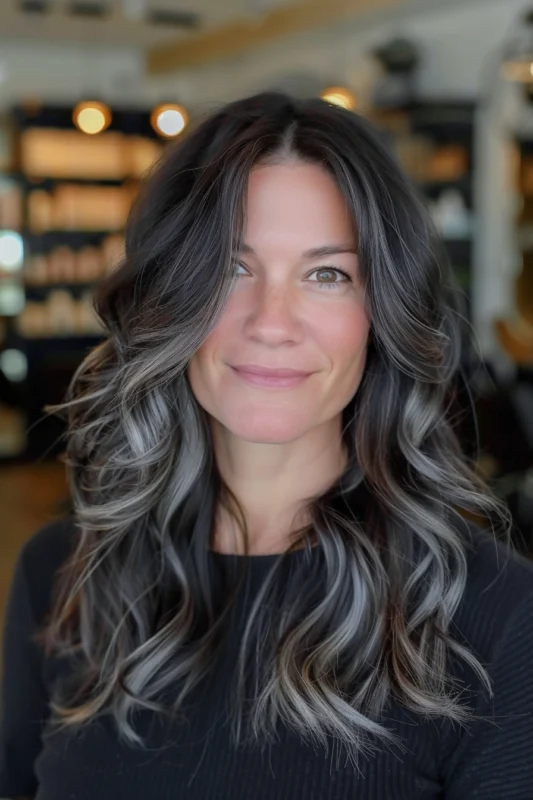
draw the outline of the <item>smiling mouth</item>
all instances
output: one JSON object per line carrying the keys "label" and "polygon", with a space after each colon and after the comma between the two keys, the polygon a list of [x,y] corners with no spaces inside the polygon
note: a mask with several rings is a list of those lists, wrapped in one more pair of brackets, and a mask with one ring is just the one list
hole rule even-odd
{"label": "smiling mouth", "polygon": [[311,373],[301,373],[289,372],[284,375],[275,372],[253,372],[243,369],[232,367],[232,369],[239,378],[248,383],[257,386],[279,388],[291,388],[299,385],[305,381]]}

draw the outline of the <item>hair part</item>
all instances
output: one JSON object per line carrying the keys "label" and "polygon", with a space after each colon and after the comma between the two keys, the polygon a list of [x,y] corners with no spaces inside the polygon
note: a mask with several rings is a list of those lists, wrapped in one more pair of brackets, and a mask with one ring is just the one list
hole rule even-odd
{"label": "hair part", "polygon": [[[187,363],[218,322],[234,284],[233,262],[244,229],[247,180],[254,165],[295,158],[322,165],[336,180],[357,226],[359,257],[371,325],[366,365],[357,393],[343,412],[342,437],[349,456],[345,472],[328,491],[307,500],[311,523],[295,532],[287,552],[279,556],[248,613],[235,672],[232,732],[235,741],[271,742],[278,722],[325,747],[330,736],[346,747],[351,759],[383,742],[402,744],[380,719],[389,696],[425,718],[446,718],[462,725],[473,716],[447,672],[451,655],[467,662],[490,692],[490,676],[472,652],[453,637],[450,626],[466,587],[469,534],[465,513],[485,518],[505,536],[511,525],[508,509],[488,489],[462,452],[448,413],[460,364],[460,305],[452,274],[426,209],[379,133],[365,118],[317,99],[297,100],[284,94],[264,93],[228,104],[202,120],[169,148],[143,187],[128,219],[124,262],[99,284],[93,304],[107,338],[90,352],[73,375],[64,403],[46,408],[65,415],[68,423],[65,461],[80,540],[58,577],[53,608],[38,637],[48,652],[76,656],[76,667],[52,698],[53,721],[61,728],[84,724],[105,711],[112,713],[119,733],[129,744],[144,745],[130,718],[136,709],[151,709],[178,718],[185,698],[209,673],[227,631],[229,614],[243,574],[222,594],[211,573],[208,553],[215,516],[222,503],[234,517],[247,547],[245,516],[215,467],[207,415],[195,400],[186,376]],[[300,544],[308,548],[311,533],[317,540],[321,560],[306,561],[303,586],[287,578],[291,551]],[[247,666],[255,654],[261,669],[249,684]],[[253,700],[248,720],[243,711],[248,688]],[[276,606],[275,620],[261,612]],[[161,693],[172,699],[171,707],[160,700]]]}

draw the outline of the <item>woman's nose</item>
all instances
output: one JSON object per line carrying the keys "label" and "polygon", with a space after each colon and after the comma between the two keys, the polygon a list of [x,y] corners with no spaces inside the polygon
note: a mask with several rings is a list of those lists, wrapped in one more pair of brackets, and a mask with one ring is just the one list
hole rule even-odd
{"label": "woman's nose", "polygon": [[282,285],[266,286],[258,288],[254,295],[247,323],[248,333],[271,343],[281,340],[299,337],[300,324],[298,320],[298,313],[297,302],[289,287]]}

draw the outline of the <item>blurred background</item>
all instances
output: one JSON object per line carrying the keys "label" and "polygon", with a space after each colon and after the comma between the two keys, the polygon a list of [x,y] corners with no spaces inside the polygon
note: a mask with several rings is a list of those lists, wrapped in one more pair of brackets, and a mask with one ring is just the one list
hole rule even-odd
{"label": "blurred background", "polygon": [[0,4],[0,514],[0,622],[17,552],[38,527],[68,510],[69,500],[62,461],[64,423],[43,411],[44,405],[61,401],[74,370],[87,352],[101,340],[102,332],[90,306],[95,283],[120,260],[125,220],[141,181],[160,154],[197,116],[225,102],[263,89],[280,89],[304,96],[321,96],[357,110],[379,123],[429,206],[460,283],[473,341],[466,343],[456,415],[464,449],[514,514],[516,547],[533,557],[533,0],[188,0],[2,0]]}

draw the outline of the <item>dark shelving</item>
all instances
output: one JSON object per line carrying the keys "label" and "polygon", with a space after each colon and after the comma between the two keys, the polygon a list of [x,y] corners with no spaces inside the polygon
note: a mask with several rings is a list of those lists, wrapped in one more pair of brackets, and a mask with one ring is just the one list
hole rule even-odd
{"label": "dark shelving", "polygon": [[66,184],[72,184],[84,186],[98,186],[119,187],[126,184],[139,183],[140,179],[135,177],[121,178],[96,178],[72,177],[48,177],[44,178],[38,177],[33,178],[19,173],[13,173],[9,176],[15,179],[28,190],[35,189],[49,190],[59,185]]}
{"label": "dark shelving", "polygon": [[[16,315],[8,320],[4,347],[21,351],[27,360],[27,374],[25,380],[16,385],[20,388],[20,409],[26,420],[26,442],[22,452],[8,455],[5,461],[12,463],[56,456],[63,448],[64,421],[45,413],[44,406],[61,402],[74,372],[87,354],[105,338],[105,332],[92,331],[33,336],[27,335],[32,329],[29,324],[20,327]],[[134,158],[125,160],[124,170],[130,170],[132,174],[114,178],[71,176],[39,177],[23,169],[22,146],[24,133],[32,129],[54,129],[75,131],[71,108],[29,103],[12,109],[14,137],[14,158],[8,175],[22,190],[23,219],[20,231],[24,244],[26,265],[33,256],[49,256],[57,247],[66,246],[79,256],[89,246],[101,248],[106,237],[124,234],[124,228],[111,227],[105,230],[77,229],[36,231],[30,227],[29,199],[32,192],[39,190],[52,193],[69,184],[84,187],[122,187],[138,188],[143,180],[135,173],[139,168]],[[89,290],[93,290],[103,275],[94,280],[33,282],[29,276],[20,273],[6,276],[11,280],[18,280],[23,288],[27,302],[46,302],[54,290],[67,291],[74,300],[81,301]],[[150,124],[150,111],[134,108],[112,108],[112,122],[106,132],[115,132],[124,136],[162,142]],[[120,163],[115,174],[120,176]]]}
{"label": "dark shelving", "polygon": [[45,298],[50,291],[59,290],[64,290],[68,291],[74,295],[78,295],[95,287],[96,283],[94,280],[90,282],[69,282],[71,283],[62,282],[43,284],[25,284],[25,292],[27,300],[39,300]]}
{"label": "dark shelving", "polygon": [[109,229],[104,231],[84,230],[49,230],[41,233],[37,233],[28,231],[22,231],[26,246],[30,254],[34,255],[41,254],[48,254],[51,250],[59,245],[67,245],[73,249],[77,250],[84,246],[91,245],[100,245],[105,237],[122,232],[118,229]]}

